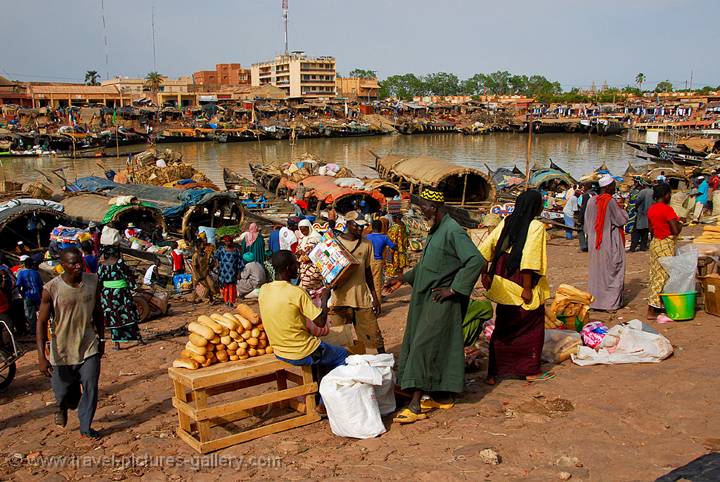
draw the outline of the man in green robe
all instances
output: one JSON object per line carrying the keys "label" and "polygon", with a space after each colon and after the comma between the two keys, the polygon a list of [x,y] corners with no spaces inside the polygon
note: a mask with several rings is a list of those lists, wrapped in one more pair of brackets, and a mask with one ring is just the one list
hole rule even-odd
{"label": "man in green robe", "polygon": [[[443,192],[427,189],[421,192],[419,205],[424,217],[433,223],[421,261],[413,269],[402,276],[402,281],[413,286],[406,329],[401,350],[398,373],[398,382],[402,389],[412,392],[412,399],[408,407],[396,414],[394,421],[401,423],[411,423],[428,416],[423,412],[436,408],[451,408],[454,404],[451,398],[443,402],[439,397],[462,392],[464,387],[464,347],[463,322],[467,309],[470,295],[486,262],[463,228],[446,213]],[[396,278],[391,284],[398,285],[402,282]],[[435,394],[437,401],[428,395]]]}

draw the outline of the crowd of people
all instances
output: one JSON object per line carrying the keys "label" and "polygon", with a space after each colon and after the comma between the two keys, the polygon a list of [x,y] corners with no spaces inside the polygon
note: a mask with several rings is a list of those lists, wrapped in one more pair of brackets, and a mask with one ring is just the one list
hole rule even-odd
{"label": "crowd of people", "polygon": [[[556,374],[541,369],[546,301],[550,296],[547,255],[547,226],[541,220],[545,206],[542,192],[529,189],[518,196],[513,212],[492,229],[479,247],[447,212],[443,192],[427,188],[420,193],[418,209],[430,226],[422,258],[408,271],[409,232],[401,214],[380,212],[372,215],[351,211],[332,219],[291,216],[285,225],[274,227],[266,239],[254,223],[238,237],[223,236],[216,242],[201,231],[191,249],[173,243],[173,272],[177,275],[190,271],[197,300],[234,306],[240,298],[258,298],[260,314],[276,357],[294,365],[317,365],[321,374],[343,363],[351,351],[386,352],[384,337],[378,323],[383,300],[404,284],[411,285],[411,296],[397,372],[397,382],[410,401],[393,419],[402,424],[425,419],[429,410],[453,408],[455,395],[464,390],[465,347],[477,340],[483,321],[493,317],[492,301],[495,305],[493,334],[489,341],[488,385],[511,377],[534,382],[552,379]],[[68,409],[78,408],[82,435],[98,437],[91,425],[97,399],[97,383],[107,328],[115,345],[128,342],[143,343],[132,295],[137,276],[123,260],[116,241],[119,234],[104,230],[78,248],[67,248],[60,253],[62,274],[43,286],[32,257],[23,253],[23,268],[14,273],[7,265],[0,265],[0,320],[10,309],[13,292],[21,297],[28,329],[35,329],[40,370],[49,376],[58,401],[57,424],[65,425]],[[639,177],[629,196],[627,210],[618,201],[616,178],[604,174],[594,187],[589,184],[567,193],[566,205],[580,231],[580,251],[588,251],[588,290],[595,298],[592,309],[613,311],[623,306],[626,251],[650,250],[648,317],[657,315],[663,310],[659,295],[668,277],[658,258],[673,255],[682,223],[670,204],[671,190],[663,178],[648,186]],[[310,255],[328,232],[354,260],[340,282],[329,287]],[[478,280],[486,290],[487,302],[469,299]],[[627,250],[625,234],[632,236]]]}

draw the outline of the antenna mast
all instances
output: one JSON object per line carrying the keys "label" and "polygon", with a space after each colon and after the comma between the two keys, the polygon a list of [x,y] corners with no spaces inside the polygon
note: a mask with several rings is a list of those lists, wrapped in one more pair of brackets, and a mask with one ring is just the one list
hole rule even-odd
{"label": "antenna mast", "polygon": [[106,80],[109,80],[109,58],[108,41],[106,24],[104,8],[104,0],[101,0],[101,15],[103,27],[104,39],[105,60],[106,70]]}
{"label": "antenna mast", "polygon": [[289,52],[288,45],[288,0],[282,0],[282,12],[284,27],[284,50],[286,56]]}
{"label": "antenna mast", "polygon": [[156,59],[156,44],[155,33],[154,10],[154,6],[152,6],[151,13],[152,38],[153,42],[153,72],[157,72]]}

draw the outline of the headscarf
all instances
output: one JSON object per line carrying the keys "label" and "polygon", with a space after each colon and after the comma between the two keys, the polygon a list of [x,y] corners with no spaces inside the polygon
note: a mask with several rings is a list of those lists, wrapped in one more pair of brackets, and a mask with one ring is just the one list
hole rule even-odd
{"label": "headscarf", "polygon": [[306,227],[309,229],[309,233],[303,236],[299,243],[299,247],[304,250],[308,245],[312,244],[316,244],[320,242],[321,236],[314,228],[311,222],[307,219],[303,219],[299,224],[298,227]]}
{"label": "headscarf", "polygon": [[506,275],[511,276],[519,270],[530,224],[541,210],[543,205],[542,194],[536,190],[528,190],[518,196],[513,213],[508,216],[505,220],[504,225],[496,246],[493,258],[493,262],[490,274],[495,274],[497,263],[500,257],[508,248],[512,248],[507,259],[506,270]]}
{"label": "headscarf", "polygon": [[243,261],[246,263],[251,263],[255,261],[256,259],[255,254],[251,252],[247,252],[243,254]]}
{"label": "headscarf", "polygon": [[248,227],[244,238],[247,247],[251,247],[258,237],[259,233],[258,227],[256,223],[251,223]]}

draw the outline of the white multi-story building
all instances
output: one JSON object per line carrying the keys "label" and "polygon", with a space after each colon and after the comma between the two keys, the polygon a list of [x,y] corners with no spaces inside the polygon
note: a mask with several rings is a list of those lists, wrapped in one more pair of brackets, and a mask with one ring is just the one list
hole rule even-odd
{"label": "white multi-story building", "polygon": [[326,56],[313,58],[306,56],[304,52],[293,52],[286,55],[279,55],[274,60],[253,64],[251,68],[251,86],[273,85],[283,90],[291,98],[303,98],[336,97],[336,65],[335,58]]}

